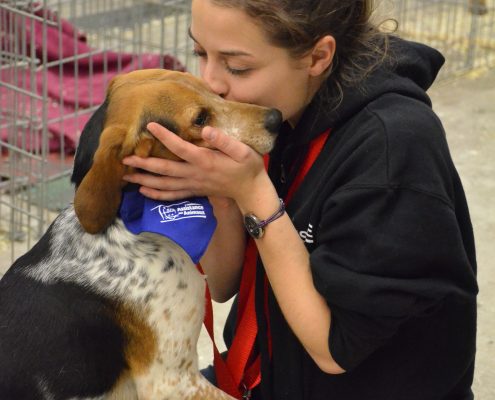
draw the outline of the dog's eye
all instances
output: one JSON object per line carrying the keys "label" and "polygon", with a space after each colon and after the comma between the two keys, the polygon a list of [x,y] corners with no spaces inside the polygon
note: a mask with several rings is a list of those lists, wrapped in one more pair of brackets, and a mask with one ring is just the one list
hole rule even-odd
{"label": "dog's eye", "polygon": [[204,109],[202,109],[196,117],[194,121],[194,125],[200,127],[201,127],[205,126],[208,120],[209,115],[208,110]]}

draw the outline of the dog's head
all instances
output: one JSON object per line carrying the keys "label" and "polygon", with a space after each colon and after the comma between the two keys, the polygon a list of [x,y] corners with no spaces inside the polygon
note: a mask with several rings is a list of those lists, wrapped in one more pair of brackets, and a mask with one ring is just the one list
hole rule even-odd
{"label": "dog's head", "polygon": [[280,111],[259,106],[228,101],[212,93],[202,81],[187,73],[155,69],[136,71],[113,78],[108,87],[106,99],[84,127],[75,158],[72,180],[76,187],[74,205],[77,216],[83,227],[88,233],[97,233],[106,229],[116,217],[121,200],[121,191],[126,184],[122,179],[123,175],[133,171],[121,163],[123,158],[133,154],[143,157],[151,156],[178,160],[176,156],[167,149],[146,130],[148,122],[158,122],[184,139],[199,146],[208,146],[201,138],[201,129],[207,125],[220,128],[226,133],[245,143],[261,154],[268,153],[272,148],[282,119]]}

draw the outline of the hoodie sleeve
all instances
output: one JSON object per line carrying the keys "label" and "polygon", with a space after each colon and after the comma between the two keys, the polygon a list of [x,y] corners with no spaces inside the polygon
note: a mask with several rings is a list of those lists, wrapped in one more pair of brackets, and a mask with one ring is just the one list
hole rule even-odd
{"label": "hoodie sleeve", "polygon": [[440,198],[413,188],[395,187],[373,187],[351,186],[337,192],[326,202],[326,209],[320,222],[319,245],[311,254],[311,265],[316,288],[325,298],[332,312],[332,319],[329,340],[330,351],[337,363],[349,372],[394,335],[406,321],[434,312],[442,303],[447,296],[470,297],[476,292],[475,277],[465,250],[456,215],[452,206]]}

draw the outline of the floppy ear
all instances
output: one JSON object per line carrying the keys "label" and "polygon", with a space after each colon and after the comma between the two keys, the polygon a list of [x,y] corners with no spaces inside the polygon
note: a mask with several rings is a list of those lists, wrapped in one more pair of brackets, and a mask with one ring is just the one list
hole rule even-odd
{"label": "floppy ear", "polygon": [[107,87],[105,100],[93,114],[83,128],[76,151],[74,161],[74,166],[71,178],[71,182],[74,183],[77,188],[91,167],[95,153],[98,147],[101,134],[103,130],[109,104],[110,93],[119,82],[122,77],[119,75],[115,75],[110,81]]}
{"label": "floppy ear", "polygon": [[75,184],[76,188],[79,186],[82,180],[91,167],[94,155],[97,149],[102,131],[103,131],[104,123],[108,106],[108,101],[107,98],[94,113],[84,127],[79,140],[79,143],[76,150],[73,170],[71,178],[71,182]]}
{"label": "floppy ear", "polygon": [[153,138],[144,138],[137,143],[123,145],[127,135],[125,128],[110,126],[102,132],[98,148],[95,153],[92,166],[76,190],[74,201],[75,212],[84,230],[92,234],[100,232],[107,228],[116,217],[121,200],[121,192],[126,183],[122,179],[128,168],[121,163],[123,158],[133,153],[146,158],[150,153],[153,143]]}

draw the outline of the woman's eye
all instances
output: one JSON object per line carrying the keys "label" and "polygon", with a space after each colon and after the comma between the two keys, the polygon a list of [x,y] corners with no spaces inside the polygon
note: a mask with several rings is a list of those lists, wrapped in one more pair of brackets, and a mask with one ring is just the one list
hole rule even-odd
{"label": "woman's eye", "polygon": [[[251,71],[251,68],[234,68],[229,66],[225,60],[224,62],[224,66],[228,73],[232,75],[237,76],[246,74]],[[193,49],[192,53],[194,57],[198,57],[203,59],[207,59],[208,57],[207,53],[205,50],[196,48],[194,49]]]}
{"label": "woman's eye", "polygon": [[201,110],[199,114],[197,116],[194,122],[194,125],[200,127],[201,127],[205,126],[208,120],[208,111],[206,110]]}
{"label": "woman's eye", "polygon": [[246,74],[251,70],[248,68],[244,69],[240,69],[232,68],[228,66],[226,66],[227,71],[231,74],[234,75],[241,75]]}

